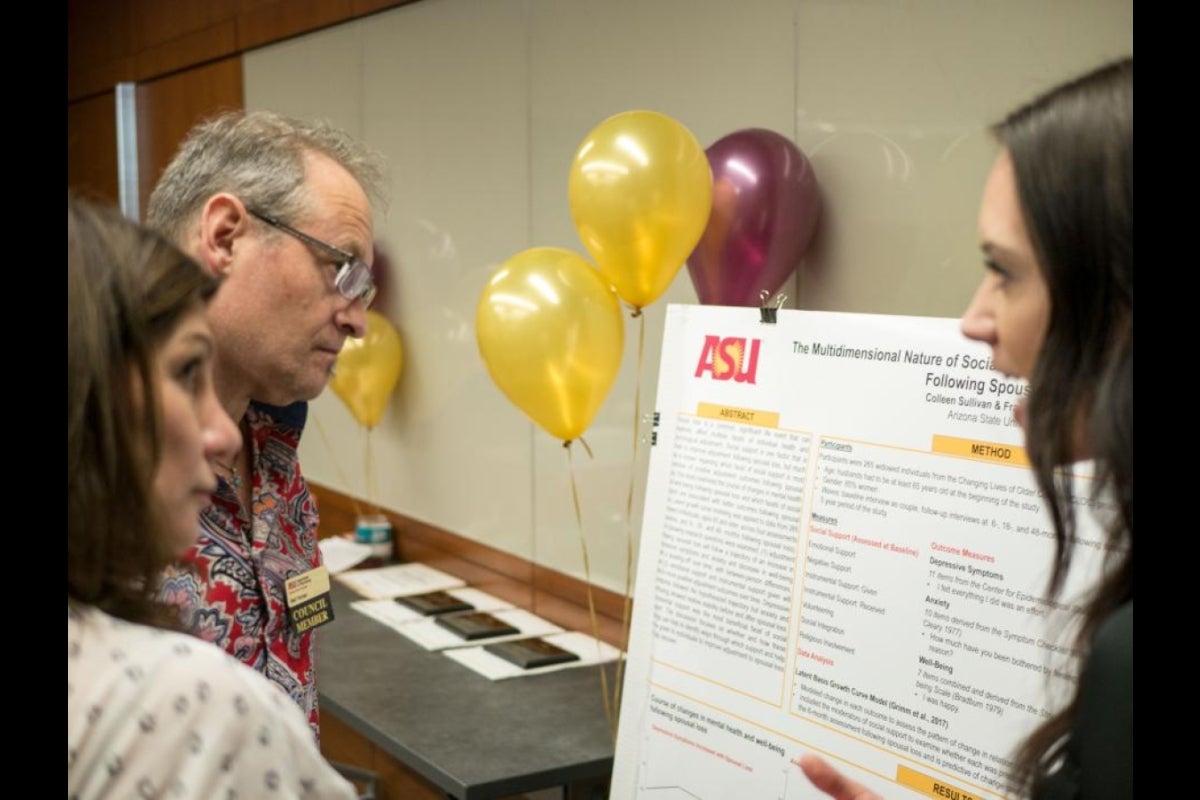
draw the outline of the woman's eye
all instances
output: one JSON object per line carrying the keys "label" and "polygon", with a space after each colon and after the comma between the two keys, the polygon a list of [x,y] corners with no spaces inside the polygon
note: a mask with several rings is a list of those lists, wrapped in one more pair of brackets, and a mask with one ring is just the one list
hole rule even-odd
{"label": "woman's eye", "polygon": [[203,359],[197,356],[189,359],[177,370],[175,378],[178,383],[190,392],[195,392],[201,380],[204,362]]}
{"label": "woman's eye", "polygon": [[984,262],[985,269],[994,277],[1001,286],[1005,285],[1010,281],[1011,276],[1008,270],[996,261],[987,258]]}

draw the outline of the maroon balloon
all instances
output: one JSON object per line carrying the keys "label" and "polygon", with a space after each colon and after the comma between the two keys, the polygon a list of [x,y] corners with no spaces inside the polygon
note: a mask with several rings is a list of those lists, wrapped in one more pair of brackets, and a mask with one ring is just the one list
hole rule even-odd
{"label": "maroon balloon", "polygon": [[820,210],[816,180],[810,162],[789,139],[766,129],[747,129],[728,134],[706,150],[714,179],[713,208],[702,238],[688,260],[688,269],[701,304],[759,306],[761,290],[774,294],[798,266],[810,244]]}

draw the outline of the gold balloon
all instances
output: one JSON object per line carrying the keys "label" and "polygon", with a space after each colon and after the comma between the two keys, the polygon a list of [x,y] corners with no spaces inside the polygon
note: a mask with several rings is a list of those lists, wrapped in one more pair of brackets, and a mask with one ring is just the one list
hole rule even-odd
{"label": "gold balloon", "polygon": [[381,419],[389,398],[400,377],[403,361],[403,354],[400,337],[393,325],[381,314],[368,310],[366,332],[362,339],[347,339],[337,359],[334,374],[330,386],[337,396],[343,401],[360,424],[372,429]]}
{"label": "gold balloon", "polygon": [[639,309],[654,301],[667,289],[705,231],[712,203],[712,175],[705,151],[686,128],[668,116],[648,111],[629,111],[607,119],[589,133],[577,151],[569,175],[568,193],[571,212],[578,233],[602,272],[625,301]]}
{"label": "gold balloon", "polygon": [[514,255],[497,269],[482,293],[476,312],[476,334],[480,353],[494,382],[511,402],[554,437],[570,442],[587,430],[615,380],[623,354],[624,324],[617,296],[595,268],[578,255],[563,248],[538,247]]}

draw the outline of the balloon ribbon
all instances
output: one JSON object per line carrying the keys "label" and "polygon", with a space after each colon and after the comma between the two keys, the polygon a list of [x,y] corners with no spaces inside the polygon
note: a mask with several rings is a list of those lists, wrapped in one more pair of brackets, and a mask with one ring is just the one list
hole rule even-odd
{"label": "balloon ribbon", "polygon": [[[568,460],[570,485],[576,518],[579,527],[585,578],[586,593],[589,613],[593,634],[597,641],[597,650],[600,651],[600,635],[590,575],[590,563],[573,464],[572,449],[572,441],[568,440],[563,445],[567,452]],[[608,686],[607,671],[603,662],[598,665],[600,670],[602,698],[606,720],[608,721],[615,744],[616,738],[616,721],[613,714]],[[591,458],[591,450],[583,439],[579,439]]]}
{"label": "balloon ribbon", "polygon": [[635,307],[631,315],[638,320],[639,327],[635,386],[631,467],[626,509],[627,553],[625,582],[623,598],[621,637],[616,670],[613,704],[619,721],[621,695],[623,684],[623,675],[630,632],[631,616],[631,593],[634,562],[633,505],[638,452],[641,384],[644,353],[645,317],[641,309]]}
{"label": "balloon ribbon", "polygon": [[372,428],[365,428],[364,465],[364,477],[367,493],[367,501],[374,510],[373,514],[378,513],[382,510],[377,501],[378,493],[375,465],[372,452]]}
{"label": "balloon ribbon", "polygon": [[[328,436],[318,416],[314,414],[310,417],[316,424],[317,429],[330,455],[331,460],[342,484],[348,491],[351,486],[343,470]],[[353,494],[347,494],[355,511],[356,517],[362,517],[362,510]]]}

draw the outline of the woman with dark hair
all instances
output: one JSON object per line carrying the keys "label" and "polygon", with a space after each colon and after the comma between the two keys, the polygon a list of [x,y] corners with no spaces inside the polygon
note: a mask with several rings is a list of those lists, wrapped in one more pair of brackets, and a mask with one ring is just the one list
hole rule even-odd
{"label": "woman with dark hair", "polygon": [[165,240],[111,212],[68,200],[68,796],[73,798],[176,797],[354,797],[354,791],[321,757],[303,716],[288,698],[259,675],[208,643],[165,629],[177,627],[174,613],[155,600],[159,576],[167,563],[191,544],[198,532],[198,513],[217,484],[213,464],[230,458],[240,445],[240,434],[218,402],[210,379],[214,340],[203,313],[215,281]]}
{"label": "woman with dark hair", "polygon": [[[1133,511],[1132,353],[1133,301],[1133,61],[1126,58],[1057,87],[1012,113],[993,130],[1002,147],[984,190],[979,222],[986,274],[961,322],[964,335],[991,345],[995,369],[1030,381],[1028,402],[1017,409],[1037,483],[1048,502],[1057,544],[1048,593],[1058,597],[1070,568],[1077,533],[1074,488],[1066,464],[1094,458],[1097,472],[1090,500],[1103,499],[1115,509],[1104,525],[1108,548],[1102,578],[1087,597],[1075,645],[1085,656],[1082,673],[1071,702],[1029,734],[1016,754],[1013,789],[1038,799],[1133,797],[1132,715]],[[804,756],[800,765],[815,786],[841,800],[866,800],[875,794],[840,775],[817,756]]]}

